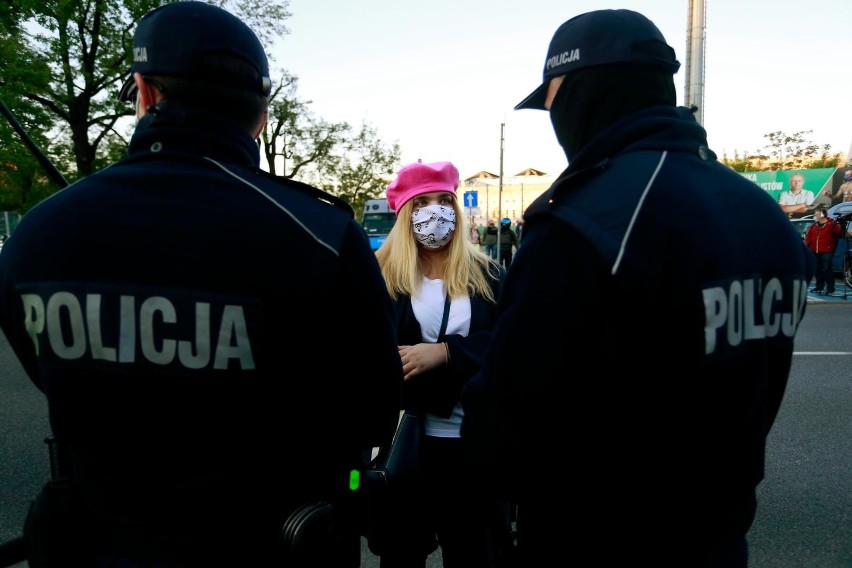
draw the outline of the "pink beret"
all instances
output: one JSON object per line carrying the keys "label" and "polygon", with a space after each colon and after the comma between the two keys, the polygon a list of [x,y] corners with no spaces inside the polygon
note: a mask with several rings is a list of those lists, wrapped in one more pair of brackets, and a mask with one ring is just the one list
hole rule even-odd
{"label": "pink beret", "polygon": [[387,187],[386,194],[390,206],[398,215],[402,206],[414,197],[426,193],[444,191],[449,192],[455,195],[460,182],[458,169],[450,162],[423,163],[419,161],[404,167],[399,171],[396,179]]}

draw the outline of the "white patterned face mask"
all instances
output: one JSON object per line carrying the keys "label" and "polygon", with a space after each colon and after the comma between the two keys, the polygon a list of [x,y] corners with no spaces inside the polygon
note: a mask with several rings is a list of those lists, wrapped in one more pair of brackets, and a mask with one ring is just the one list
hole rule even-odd
{"label": "white patterned face mask", "polygon": [[425,207],[415,208],[412,213],[412,225],[417,241],[427,248],[437,249],[443,247],[450,241],[455,229],[455,211],[451,206],[441,205],[430,205]]}

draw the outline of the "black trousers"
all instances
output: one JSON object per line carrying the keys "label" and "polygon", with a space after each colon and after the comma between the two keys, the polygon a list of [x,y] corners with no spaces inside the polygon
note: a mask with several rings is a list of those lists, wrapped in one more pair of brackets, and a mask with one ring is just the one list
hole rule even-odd
{"label": "black trousers", "polygon": [[816,261],[815,276],[815,289],[822,290],[829,294],[835,293],[835,280],[833,272],[832,264],[834,252],[823,252],[815,254]]}
{"label": "black trousers", "polygon": [[507,270],[512,261],[513,257],[513,249],[510,245],[510,247],[500,247],[500,256],[499,263],[504,266]]}

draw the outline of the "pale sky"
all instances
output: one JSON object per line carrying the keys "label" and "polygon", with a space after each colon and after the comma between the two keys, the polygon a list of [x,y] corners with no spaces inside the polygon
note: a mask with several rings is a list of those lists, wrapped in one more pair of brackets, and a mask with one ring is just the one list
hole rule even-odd
{"label": "pale sky", "polygon": [[[567,161],[557,143],[546,111],[512,109],[540,83],[548,45],[557,26],[574,15],[601,8],[628,8],[645,14],[660,28],[682,65],[675,77],[679,105],[684,103],[689,0],[624,0],[607,6],[598,0],[359,0],[290,0],[289,36],[269,50],[277,65],[298,76],[298,92],[317,116],[330,121],[345,121],[357,128],[366,120],[386,143],[399,142],[402,150],[401,163],[451,161],[459,168],[462,180],[484,169],[499,175],[501,167],[501,123],[503,135],[502,172],[508,177],[530,167],[555,175],[564,169]],[[706,0],[704,121],[710,147],[720,156],[757,152],[769,142],[763,135],[779,130],[787,134],[811,130],[810,141],[846,155],[852,148],[852,71],[852,0]]]}

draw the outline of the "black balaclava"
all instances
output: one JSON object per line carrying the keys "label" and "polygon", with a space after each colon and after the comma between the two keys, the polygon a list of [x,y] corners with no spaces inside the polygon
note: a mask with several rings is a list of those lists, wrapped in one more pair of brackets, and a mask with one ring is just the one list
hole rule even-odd
{"label": "black balaclava", "polygon": [[601,131],[625,117],[652,106],[676,106],[676,93],[672,73],[656,66],[634,63],[618,63],[588,67],[566,74],[550,107],[550,117],[558,142],[562,147],[569,162]]}

